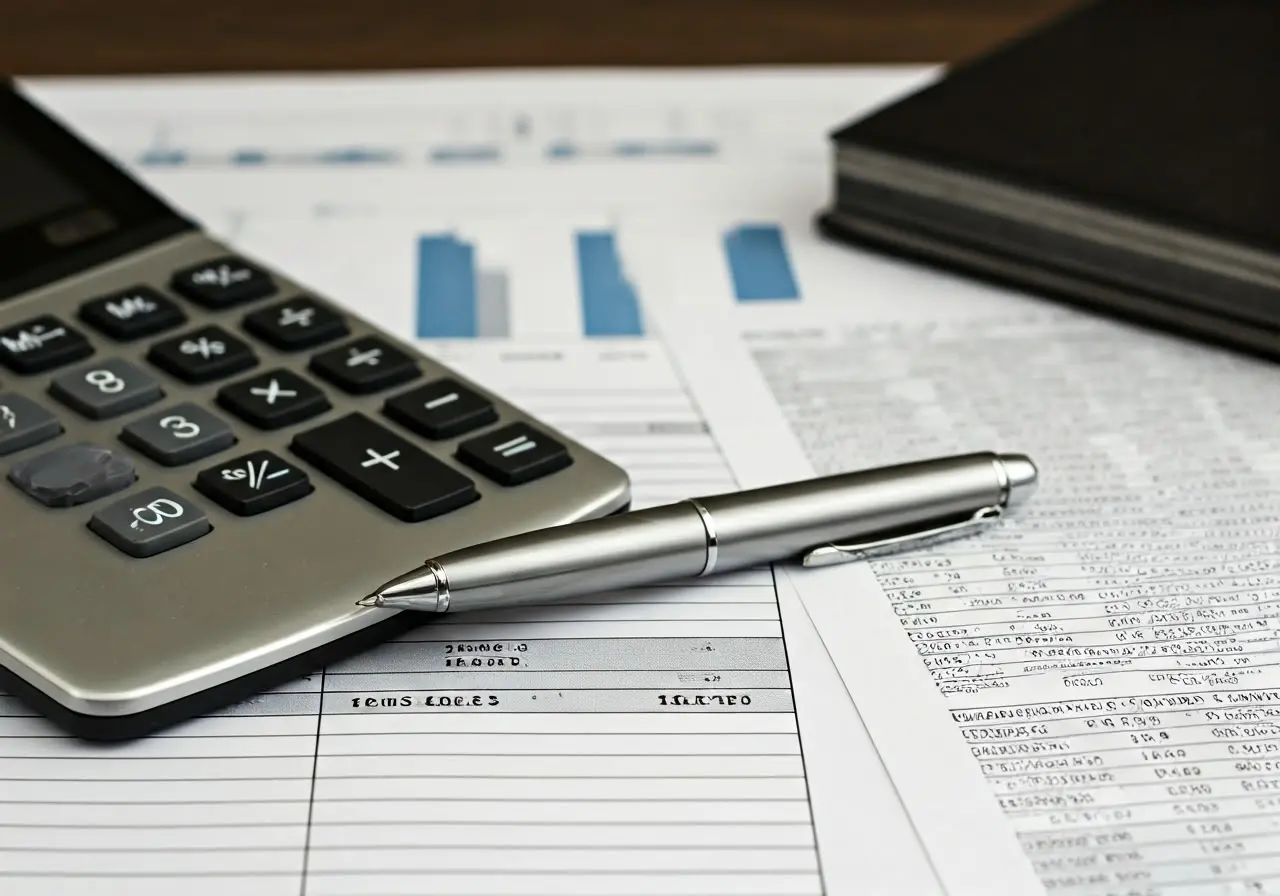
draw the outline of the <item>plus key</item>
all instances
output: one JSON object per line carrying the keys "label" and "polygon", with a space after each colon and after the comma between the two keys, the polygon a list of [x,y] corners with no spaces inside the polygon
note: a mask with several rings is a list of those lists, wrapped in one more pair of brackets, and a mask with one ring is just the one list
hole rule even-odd
{"label": "plus key", "polygon": [[471,479],[360,413],[353,413],[295,436],[290,447],[295,454],[362,498],[399,519],[411,522],[426,520],[460,508],[480,497]]}

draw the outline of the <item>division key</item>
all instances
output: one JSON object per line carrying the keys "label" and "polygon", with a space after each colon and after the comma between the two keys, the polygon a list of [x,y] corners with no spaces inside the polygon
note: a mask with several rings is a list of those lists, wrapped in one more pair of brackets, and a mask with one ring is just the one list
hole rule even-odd
{"label": "division key", "polygon": [[361,413],[353,413],[294,436],[290,447],[295,454],[361,497],[401,520],[415,522],[432,518],[473,503],[480,495],[471,479]]}

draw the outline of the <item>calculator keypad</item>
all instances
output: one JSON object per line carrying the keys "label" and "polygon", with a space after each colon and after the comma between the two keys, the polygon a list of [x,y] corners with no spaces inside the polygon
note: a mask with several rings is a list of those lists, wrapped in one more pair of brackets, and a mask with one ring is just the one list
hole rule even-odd
{"label": "calculator keypad", "polygon": [[87,503],[130,487],[138,478],[134,463],[128,456],[91,443],[80,443],[57,447],[29,458],[15,465],[9,473],[9,480],[26,494],[49,507],[71,507]]}
{"label": "calculator keypad", "polygon": [[[422,373],[417,359],[378,334],[349,338],[352,328],[340,312],[306,295],[285,296],[270,272],[234,256],[224,255],[175,270],[164,289],[144,282],[87,298],[71,312],[93,332],[114,341],[123,353],[127,344],[154,338],[139,350],[151,368],[120,356],[95,359],[92,341],[57,315],[42,314],[0,329],[0,364],[24,376],[48,371],[47,395],[82,418],[97,422],[134,414],[101,438],[117,438],[122,451],[88,441],[54,447],[24,457],[7,472],[11,484],[50,508],[80,506],[141,484],[142,489],[98,509],[87,524],[92,531],[131,557],[153,557],[208,534],[214,528],[202,507],[174,491],[146,482],[127,450],[169,469],[205,460],[238,444],[234,427],[210,406],[214,405],[258,431],[273,432],[325,415],[333,409],[326,385],[356,399],[410,384],[381,403],[382,423],[361,412],[348,413],[295,434],[288,445],[295,459],[262,448],[221,460],[190,476],[193,490],[236,516],[251,517],[299,501],[318,488],[300,462],[307,462],[334,482],[398,520],[415,523],[456,511],[482,498],[476,482],[458,464],[504,486],[523,484],[569,466],[571,458],[563,445],[524,423],[504,426],[494,402],[450,376],[413,386]],[[0,394],[0,457],[35,448],[67,432],[57,413],[32,398],[12,390]],[[218,383],[214,395],[144,410],[165,400],[165,375],[194,386]],[[221,310],[274,297],[269,304],[248,308],[239,324],[203,325],[187,301],[204,309]],[[300,361],[320,382],[280,365],[257,373],[260,358],[255,345],[291,355],[311,353]],[[465,437],[449,459],[431,454],[421,443]],[[197,324],[174,333],[194,318]]]}
{"label": "calculator keypad", "polygon": [[293,464],[286,462],[270,451],[260,450],[229,460],[201,472],[196,478],[194,485],[201,492],[228,510],[240,516],[253,516],[301,499],[315,490],[306,473]]}
{"label": "calculator keypad", "polygon": [[317,355],[311,361],[311,370],[324,379],[351,394],[366,394],[379,391],[415,379],[420,372],[416,363],[411,357],[378,337],[367,336]]}
{"label": "calculator keypad", "polygon": [[80,317],[92,327],[115,340],[123,342],[157,334],[185,323],[187,317],[178,304],[160,294],[158,290],[144,284],[93,299],[80,307]]}
{"label": "calculator keypad", "polygon": [[0,456],[11,454],[55,438],[65,430],[55,416],[39,404],[24,396],[15,394],[0,394]]}
{"label": "calculator keypad", "polygon": [[473,481],[416,446],[360,413],[353,413],[293,437],[291,445],[293,452],[360,496],[401,520],[413,522],[422,521],[465,506],[480,497]]}
{"label": "calculator keypad", "polygon": [[314,347],[347,335],[350,331],[343,318],[332,310],[308,298],[295,298],[248,314],[244,320],[244,327],[248,332],[277,349],[284,351],[294,351]]}
{"label": "calculator keypad", "polygon": [[175,292],[209,309],[222,309],[272,295],[277,291],[274,280],[266,271],[232,255],[208,261],[179,270],[173,275],[170,285]]}
{"label": "calculator keypad", "polygon": [[221,388],[217,397],[220,405],[259,429],[272,430],[307,420],[328,410],[332,405],[320,390],[297,374],[284,369],[275,369]]}
{"label": "calculator keypad", "polygon": [[188,543],[209,533],[213,527],[203,510],[193,502],[164,487],[151,487],[116,501],[93,514],[88,525],[91,530],[122,551],[136,558],[149,557]]}
{"label": "calculator keypad", "polygon": [[149,352],[148,359],[158,367],[186,382],[196,384],[220,379],[251,368],[257,364],[257,358],[247,344],[220,327],[208,326],[156,343]]}
{"label": "calculator keypad", "polygon": [[0,363],[19,374],[33,374],[56,368],[90,356],[93,352],[92,346],[84,336],[55,317],[47,314],[38,316],[0,330]]}
{"label": "calculator keypad", "polygon": [[86,417],[99,420],[118,416],[154,403],[163,397],[163,391],[157,381],[132,364],[120,359],[105,359],[59,375],[51,381],[50,393],[61,402]]}
{"label": "calculator keypad", "polygon": [[137,419],[124,428],[119,437],[124,442],[164,466],[177,466],[212,455],[235,444],[236,438],[229,425],[220,418],[194,403],[186,402],[157,411]]}

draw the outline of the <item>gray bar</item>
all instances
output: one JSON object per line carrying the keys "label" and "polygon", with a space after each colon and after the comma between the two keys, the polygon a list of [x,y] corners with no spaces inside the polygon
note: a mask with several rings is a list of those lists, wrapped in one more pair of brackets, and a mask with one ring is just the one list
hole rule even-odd
{"label": "gray bar", "polygon": [[645,690],[506,690],[482,689],[324,694],[323,709],[324,714],[423,713],[764,713],[795,712],[790,689],[716,689],[681,688]]}
{"label": "gray bar", "polygon": [[509,306],[507,275],[504,270],[480,269],[477,274],[476,312],[477,316],[477,335],[482,338],[506,338],[510,336]]}
{"label": "gray bar", "polygon": [[789,674],[784,670],[682,671],[637,671],[587,670],[526,671],[519,667],[487,666],[436,672],[396,672],[348,675],[329,673],[326,677],[326,693],[460,689],[607,689],[762,688],[786,688],[790,686]]}
{"label": "gray bar", "polygon": [[734,638],[603,638],[483,641],[396,641],[356,655],[327,668],[330,676],[346,673],[441,672],[478,668],[473,661],[478,660],[487,668],[489,659],[494,661],[492,668],[540,671],[619,670],[625,672],[642,670],[657,671],[788,670],[782,638]]}

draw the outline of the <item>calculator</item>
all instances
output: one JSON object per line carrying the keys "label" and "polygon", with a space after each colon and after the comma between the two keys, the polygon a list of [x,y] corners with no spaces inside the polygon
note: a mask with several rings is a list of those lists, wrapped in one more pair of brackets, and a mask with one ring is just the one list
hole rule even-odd
{"label": "calculator", "polygon": [[0,80],[0,476],[0,688],[76,736],[100,741],[134,738],[241,701],[428,621],[426,615],[360,608],[355,602],[382,582],[443,552],[507,535],[623,511],[630,505],[630,481],[623,469],[496,394],[273,268],[216,240],[30,100],[12,81]]}

